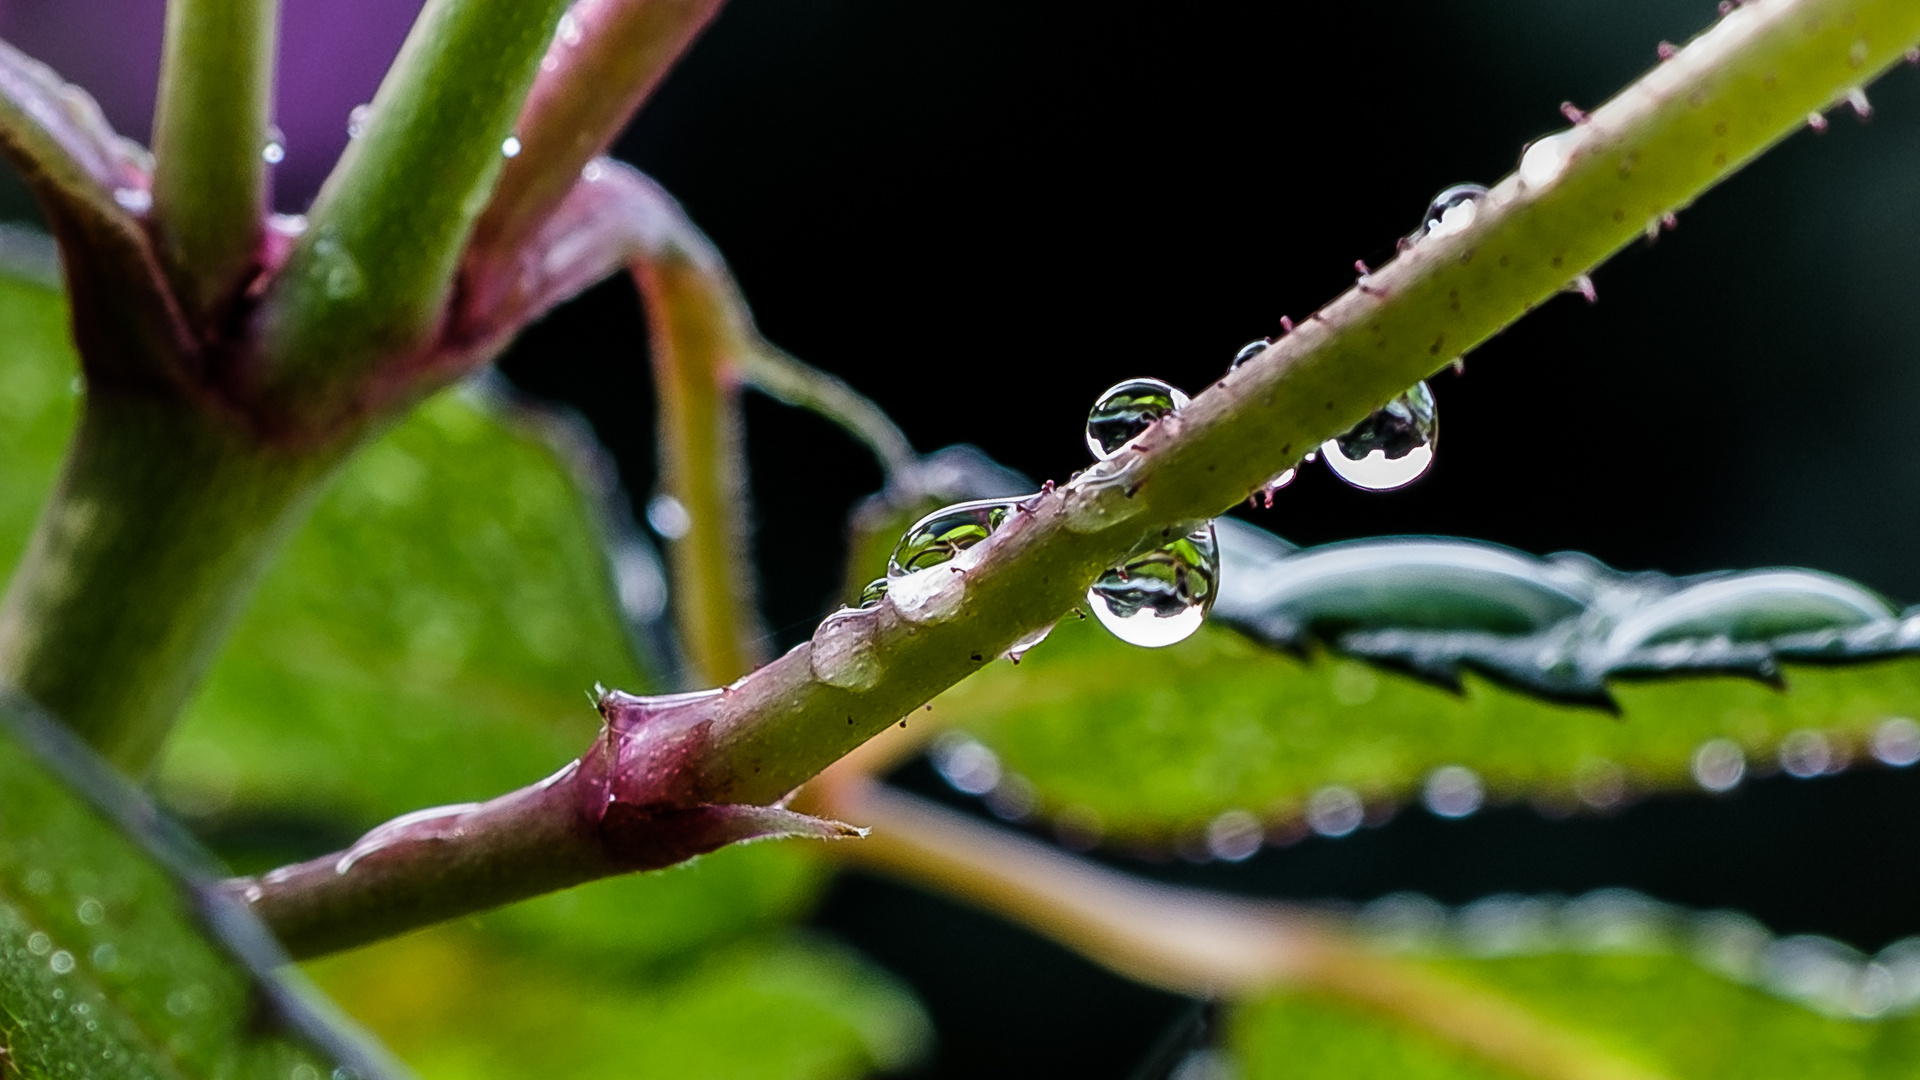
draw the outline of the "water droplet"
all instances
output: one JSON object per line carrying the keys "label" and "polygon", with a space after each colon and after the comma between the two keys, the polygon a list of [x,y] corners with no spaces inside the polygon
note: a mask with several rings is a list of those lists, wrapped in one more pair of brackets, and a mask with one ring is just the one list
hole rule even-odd
{"label": "water droplet", "polygon": [[1264,831],[1260,821],[1254,814],[1242,809],[1225,811],[1209,823],[1206,832],[1207,852],[1215,858],[1233,862],[1243,861],[1258,852],[1264,841]]}
{"label": "water droplet", "polygon": [[289,1080],[320,1080],[318,1070],[308,1063],[301,1063],[294,1066],[289,1072]]}
{"label": "water droplet", "polygon": [[1271,339],[1265,338],[1259,338],[1244,345],[1236,354],[1230,363],[1229,370],[1234,370],[1261,354],[1272,344]]}
{"label": "water droplet", "polygon": [[67,974],[73,970],[76,962],[71,953],[65,950],[60,950],[52,953],[49,959],[49,967],[56,974]]}
{"label": "water droplet", "polygon": [[423,809],[399,816],[375,828],[359,839],[334,864],[335,875],[346,875],[357,862],[391,846],[404,842],[451,840],[464,834],[459,823],[465,814],[478,808],[478,803],[465,803]]}
{"label": "water droplet", "polygon": [[1692,758],[1692,772],[1695,779],[1704,790],[1717,793],[1728,791],[1737,785],[1745,775],[1746,763],[1744,754],[1740,747],[1730,740],[1722,738],[1708,741],[1698,748]]}
{"label": "water droplet", "polygon": [[1829,741],[1819,732],[1808,730],[1800,730],[1791,733],[1783,740],[1779,748],[1778,755],[1781,766],[1789,775],[1803,779],[1822,775],[1833,766],[1834,758]]}
{"label": "water droplet", "polygon": [[648,523],[658,535],[669,540],[679,540],[688,534],[692,524],[691,516],[682,503],[672,495],[661,493],[649,500],[645,513]]}
{"label": "water droplet", "polygon": [[364,288],[364,279],[355,258],[332,236],[323,235],[314,245],[314,251],[319,261],[324,292],[330,299],[343,300],[357,295]]}
{"label": "water droplet", "polygon": [[1158,379],[1143,378],[1124,381],[1103,392],[1087,418],[1086,443],[1096,459],[1105,460],[1114,456],[1128,443],[1149,429],[1154,423],[1188,404],[1189,398],[1184,392]]}
{"label": "water droplet", "polygon": [[855,606],[859,609],[870,609],[876,607],[884,600],[888,593],[889,583],[887,578],[881,577],[869,582],[863,589]]}
{"label": "water droplet", "polygon": [[77,917],[82,924],[91,926],[100,924],[105,916],[105,907],[98,899],[86,898],[77,906]]}
{"label": "water droplet", "polygon": [[1268,509],[1272,507],[1275,494],[1290,484],[1296,478],[1297,468],[1289,467],[1266,482],[1254,495],[1262,500],[1263,507]]}
{"label": "water droplet", "polygon": [[578,46],[582,39],[582,32],[578,21],[570,12],[562,14],[558,22],[555,38],[562,44],[571,47]]}
{"label": "water droplet", "polygon": [[1002,655],[1017,665],[1031,649],[1044,641],[1050,634],[1055,624],[1051,623],[1029,633],[1016,640]]}
{"label": "water droplet", "polygon": [[371,107],[365,103],[354,106],[350,111],[348,117],[347,129],[350,140],[358,139],[364,135],[371,117]]}
{"label": "water droplet", "polygon": [[1082,534],[1098,533],[1127,521],[1140,512],[1140,504],[1131,498],[1135,478],[1142,470],[1142,459],[1137,456],[1111,458],[1097,463],[1077,476],[1065,490],[1066,519],[1068,530]]}
{"label": "water droplet", "polygon": [[1626,776],[1619,766],[1609,761],[1596,761],[1584,765],[1574,776],[1574,791],[1577,798],[1591,808],[1604,811],[1618,806],[1626,796]]}
{"label": "water droplet", "polygon": [[1478,184],[1459,184],[1446,189],[1432,199],[1424,221],[1422,235],[1430,237],[1451,235],[1466,229],[1476,220],[1482,200],[1488,195],[1488,189]]}
{"label": "water droplet", "polygon": [[110,971],[117,967],[119,960],[118,949],[113,943],[101,943],[92,950],[91,959],[93,966],[97,969],[103,971]]}
{"label": "water droplet", "polygon": [[518,156],[522,148],[522,143],[517,137],[509,135],[503,142],[502,147],[503,156],[510,159]]}
{"label": "water droplet", "polygon": [[1885,720],[1877,726],[1872,736],[1871,745],[1873,756],[1884,764],[1895,767],[1907,767],[1920,760],[1920,724],[1907,717],[1896,717]]}
{"label": "water droplet", "polygon": [[870,611],[845,609],[822,621],[812,636],[809,660],[810,670],[821,682],[844,689],[865,690],[877,684],[882,670],[873,640],[875,621]]}
{"label": "water droplet", "polygon": [[269,124],[266,139],[262,149],[262,158],[267,164],[274,165],[280,164],[284,159],[286,154],[285,143],[285,135],[277,125]]}
{"label": "water droplet", "polygon": [[1336,838],[1348,835],[1360,826],[1364,817],[1364,806],[1359,795],[1351,789],[1343,786],[1334,785],[1321,788],[1312,795],[1306,808],[1306,821],[1313,831],[1323,836]]}
{"label": "water droplet", "polygon": [[1321,445],[1330,468],[1347,483],[1366,490],[1390,490],[1411,483],[1425,473],[1432,463],[1437,435],[1437,407],[1427,383],[1420,382],[1344,434]]}
{"label": "water droplet", "polygon": [[1216,598],[1219,557],[1214,529],[1211,523],[1152,550],[1131,557],[1127,562],[1106,572],[1088,591],[1087,598],[1097,618],[1112,634],[1132,644],[1158,648],[1184,640],[1199,629]]}
{"label": "water droplet", "polygon": [[1458,765],[1439,768],[1429,776],[1423,792],[1425,805],[1435,815],[1447,818],[1463,818],[1476,812],[1484,802],[1484,790],[1480,778],[1470,769]]}
{"label": "water droplet", "polygon": [[997,755],[983,744],[966,737],[951,734],[942,738],[931,750],[932,762],[947,782],[957,790],[970,795],[984,795],[992,791],[1000,784],[1003,770]]}
{"label": "water droplet", "polygon": [[113,197],[117,205],[132,214],[144,214],[150,210],[152,205],[152,197],[150,191],[143,188],[123,187],[114,189]]}
{"label": "water droplet", "polygon": [[1001,528],[1016,506],[1013,500],[989,499],[953,504],[926,516],[909,528],[897,543],[889,559],[888,575],[895,590],[900,587],[899,578],[945,564]]}
{"label": "water droplet", "polygon": [[590,161],[582,167],[581,178],[588,183],[595,183],[602,179],[604,172],[604,167],[599,160]]}
{"label": "water droplet", "polygon": [[1538,189],[1547,186],[1559,178],[1566,169],[1578,132],[1569,130],[1534,141],[1525,150],[1518,168],[1519,179],[1525,187]]}
{"label": "water droplet", "polygon": [[28,937],[27,948],[34,956],[46,956],[52,949],[52,940],[45,932],[36,931]]}
{"label": "water droplet", "polygon": [[287,237],[297,237],[304,234],[308,227],[308,220],[304,214],[283,214],[275,213],[268,216],[268,228]]}

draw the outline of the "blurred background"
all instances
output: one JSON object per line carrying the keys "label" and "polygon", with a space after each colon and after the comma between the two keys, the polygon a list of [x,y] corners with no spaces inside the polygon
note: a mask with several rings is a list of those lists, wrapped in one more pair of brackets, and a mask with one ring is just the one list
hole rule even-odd
{"label": "blurred background", "polygon": [[[965,441],[1039,480],[1085,466],[1080,422],[1099,390],[1124,377],[1152,374],[1196,392],[1219,376],[1238,346],[1308,312],[1352,283],[1354,259],[1383,263],[1437,190],[1510,172],[1524,142],[1564,126],[1560,102],[1591,108],[1713,18],[1713,0],[1387,0],[1371,4],[957,2],[733,0],[616,148],[674,192],[730,260],[768,338],[876,398],[923,451]],[[1871,89],[1872,120],[1839,109],[1824,135],[1806,130],[1679,216],[1679,229],[1630,248],[1594,275],[1599,303],[1558,298],[1435,380],[1443,433],[1431,474],[1404,491],[1366,494],[1311,468],[1253,521],[1301,544],[1402,532],[1480,537],[1537,553],[1578,548],[1618,567],[1674,572],[1796,564],[1851,576],[1903,604],[1920,601],[1920,427],[1920,71],[1902,68]],[[1123,864],[1141,874],[1266,895],[1357,900],[1411,888],[1455,904],[1501,890],[1577,892],[1616,884],[1689,906],[1745,909],[1779,933],[1823,933],[1869,950],[1920,929],[1920,776],[1858,771],[1814,780],[1759,779],[1728,799],[1661,798],[1603,817],[1548,824],[1527,808],[1494,809],[1458,823],[1415,812],[1338,842],[1315,838],[1235,865]],[[832,887],[812,919],[904,976],[930,1010],[939,1044],[921,1076],[1126,1077],[1163,1037],[1197,1022],[1191,1003],[1129,985],[1012,927],[894,885],[853,875]],[[807,636],[840,579],[846,511],[880,482],[867,456],[826,423],[756,398],[747,407],[764,603],[780,649]],[[287,138],[275,202],[301,210],[345,142],[348,109],[368,99],[419,5],[408,0],[285,0],[279,124]],[[653,414],[643,321],[630,285],[610,281],[530,331],[503,363],[520,387],[581,410],[616,456],[638,503],[651,491]],[[91,89],[120,130],[142,139],[150,124],[163,0],[0,0],[0,34]],[[907,786],[977,811],[922,764],[896,778]],[[0,182],[0,217],[30,221],[32,209],[11,176]]]}

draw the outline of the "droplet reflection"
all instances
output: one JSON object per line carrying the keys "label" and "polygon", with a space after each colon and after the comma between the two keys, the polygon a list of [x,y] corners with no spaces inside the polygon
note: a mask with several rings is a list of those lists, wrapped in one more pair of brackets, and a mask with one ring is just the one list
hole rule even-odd
{"label": "droplet reflection", "polygon": [[1424,380],[1388,403],[1346,433],[1321,445],[1330,468],[1347,483],[1366,490],[1389,490],[1407,485],[1425,473],[1432,463],[1437,434],[1437,407],[1430,390]]}

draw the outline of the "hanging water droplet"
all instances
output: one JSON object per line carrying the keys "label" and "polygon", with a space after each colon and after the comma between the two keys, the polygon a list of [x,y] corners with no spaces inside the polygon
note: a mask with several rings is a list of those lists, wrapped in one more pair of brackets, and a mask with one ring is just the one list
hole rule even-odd
{"label": "hanging water droplet", "polygon": [[370,105],[364,103],[355,106],[350,110],[348,118],[347,129],[350,140],[360,138],[365,132],[371,113]]}
{"label": "hanging water droplet", "polygon": [[1428,208],[1421,235],[1429,237],[1451,235],[1467,228],[1476,220],[1481,202],[1488,194],[1488,189],[1478,184],[1460,184],[1446,189],[1434,197]]}
{"label": "hanging water droplet", "polygon": [[1027,634],[1015,641],[1001,656],[1017,665],[1030,650],[1045,640],[1050,634],[1055,624],[1049,623],[1043,627]]}
{"label": "hanging water droplet", "polygon": [[899,540],[889,559],[888,578],[896,579],[949,562],[962,552],[990,536],[1002,526],[1015,507],[1015,501],[990,499],[958,503],[929,514],[911,527]]}
{"label": "hanging water droplet", "polygon": [[856,605],[858,609],[870,609],[878,606],[887,595],[889,586],[887,578],[881,577],[869,582],[862,590]]}
{"label": "hanging water droplet", "polygon": [[523,143],[515,136],[510,135],[502,142],[502,155],[508,159],[516,157],[521,151]]}
{"label": "hanging water droplet", "polygon": [[[1235,370],[1263,352],[1272,344],[1271,339],[1265,338],[1259,338],[1244,345],[1236,354],[1230,364],[1229,370]],[[1283,323],[1289,322],[1283,318]]]}
{"label": "hanging water droplet", "polygon": [[1401,487],[1421,477],[1431,465],[1437,434],[1437,409],[1431,391],[1423,380],[1346,433],[1321,445],[1330,468],[1342,479],[1356,487],[1369,490],[1388,490]]}
{"label": "hanging water droplet", "polygon": [[286,154],[284,133],[276,125],[269,125],[266,141],[262,149],[262,158],[267,164],[274,165],[280,164],[284,159]]}
{"label": "hanging water droplet", "polygon": [[1086,441],[1089,449],[1098,460],[1105,460],[1114,456],[1128,443],[1150,428],[1154,423],[1188,404],[1190,399],[1184,392],[1158,379],[1143,378],[1124,381],[1108,389],[1101,395],[1087,418]]}
{"label": "hanging water droplet", "polygon": [[1087,599],[1100,623],[1123,641],[1146,647],[1162,647],[1184,640],[1200,628],[1216,597],[1219,562],[1218,548],[1212,523],[1132,558],[1102,575],[1088,591]]}

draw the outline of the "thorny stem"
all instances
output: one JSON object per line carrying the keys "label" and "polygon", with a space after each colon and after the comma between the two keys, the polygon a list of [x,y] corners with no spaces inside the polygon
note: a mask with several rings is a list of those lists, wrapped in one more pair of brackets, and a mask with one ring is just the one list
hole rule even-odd
{"label": "thorny stem", "polygon": [[[933,573],[948,575],[903,611],[898,588],[879,608],[830,620],[815,639],[711,697],[662,709],[661,735],[633,727],[622,743],[630,799],[662,807],[773,803],[844,754],[1074,606],[1089,582],[1143,539],[1226,511],[1299,456],[1549,298],[1664,215],[1685,204],[1826,106],[1897,61],[1920,37],[1920,6],[1905,0],[1756,0],[1739,8],[1571,130],[1529,150],[1521,172],[1495,186],[1469,228],[1417,244],[1159,425],[1130,448],[1063,487],[1031,498],[1000,532]],[[314,886],[335,891],[327,908],[341,918],[372,914],[379,897],[357,897],[354,874]]]}
{"label": "thorny stem", "polygon": [[1241,997],[1280,990],[1323,994],[1466,1050],[1496,1066],[1536,1080],[1660,1080],[1656,1074],[1497,995],[1409,962],[1370,952],[1332,921],[1295,906],[1241,900],[1199,890],[1148,883],[834,767],[807,789],[814,807],[826,813],[875,823],[867,840],[830,849],[837,858],[959,899],[1048,936],[1118,974],[1180,994]]}
{"label": "thorny stem", "polygon": [[279,0],[172,0],[167,6],[167,26],[154,128],[153,220],[174,289],[192,318],[202,321],[237,289],[257,257],[267,203],[267,166],[262,154],[270,117]]}

